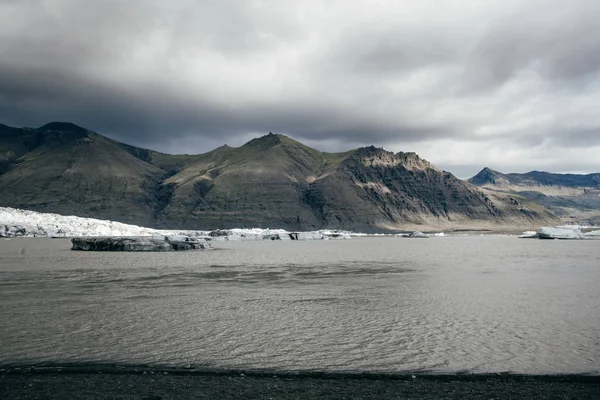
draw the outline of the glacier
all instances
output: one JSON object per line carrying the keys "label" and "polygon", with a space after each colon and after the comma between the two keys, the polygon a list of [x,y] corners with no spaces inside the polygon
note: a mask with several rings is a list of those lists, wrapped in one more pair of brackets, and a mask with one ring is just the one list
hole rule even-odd
{"label": "glacier", "polygon": [[225,240],[313,240],[346,239],[359,234],[346,231],[324,230],[301,232],[289,232],[283,229],[241,228],[218,230],[174,230],[156,229],[127,224],[114,221],[38,212],[7,207],[0,207],[0,237],[10,238],[15,237],[78,237],[89,236],[93,237],[104,236],[150,236],[157,235],[168,236],[179,235],[212,241]]}

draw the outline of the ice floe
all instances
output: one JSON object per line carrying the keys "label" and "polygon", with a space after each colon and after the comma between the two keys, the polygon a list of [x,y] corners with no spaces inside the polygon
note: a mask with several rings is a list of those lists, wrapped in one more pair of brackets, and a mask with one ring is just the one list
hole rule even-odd
{"label": "ice floe", "polygon": [[541,227],[537,232],[531,231],[524,232],[519,238],[527,238],[550,239],[573,240],[600,239],[600,230],[594,230],[583,232],[579,226],[573,226],[565,225],[567,226],[545,227]]}
{"label": "ice floe", "polygon": [[406,233],[401,233],[396,235],[396,237],[416,238],[428,238],[431,236],[429,235],[419,231],[414,231],[416,232]]}
{"label": "ice floe", "polygon": [[538,236],[537,231],[526,231],[517,237],[522,238],[538,238]]}
{"label": "ice floe", "polygon": [[181,235],[161,236],[163,235],[154,235],[150,236],[140,236],[136,237],[126,236],[77,237],[71,238],[73,250],[92,251],[114,251],[145,252],[181,251],[190,250],[205,250],[211,248],[210,244],[201,239],[196,239]]}

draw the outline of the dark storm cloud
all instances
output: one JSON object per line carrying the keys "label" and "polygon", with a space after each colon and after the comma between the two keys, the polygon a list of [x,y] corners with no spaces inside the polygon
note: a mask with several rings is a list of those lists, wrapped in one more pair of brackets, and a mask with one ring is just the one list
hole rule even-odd
{"label": "dark storm cloud", "polygon": [[362,143],[366,135],[379,142],[396,135],[407,140],[426,136],[439,135],[447,130],[441,126],[434,129],[416,125],[387,124],[387,121],[368,121],[368,116],[364,116],[364,121],[348,115],[343,108],[329,107],[300,103],[289,105],[230,109],[213,104],[208,97],[194,96],[159,82],[144,82],[138,85],[117,86],[91,80],[85,76],[79,76],[69,71],[46,70],[38,67],[23,68],[0,66],[0,76],[11,76],[10,80],[0,82],[0,89],[6,96],[0,100],[0,107],[4,110],[9,110],[11,118],[27,121],[26,125],[35,127],[55,119],[57,114],[64,120],[73,121],[103,133],[110,133],[118,139],[131,142],[160,144],[161,139],[168,135],[169,139],[180,139],[187,135],[217,136],[226,140],[245,132],[291,132],[298,137],[313,140],[325,137]]}
{"label": "dark storm cloud", "polygon": [[54,0],[0,1],[0,123],[35,127],[54,120],[68,120],[128,143],[177,152],[202,152],[222,143],[237,144],[266,132],[285,133],[324,150],[341,150],[346,145],[382,145],[394,151],[416,151],[429,160],[450,170],[496,163],[499,170],[505,166],[543,169],[558,165],[566,169],[600,170],[595,160],[573,162],[567,151],[585,146],[599,151],[600,59],[600,30],[595,20],[600,13],[600,3],[581,0],[566,2],[556,0],[487,2],[463,0],[445,4],[433,1],[395,2],[339,1],[326,2],[149,0],[143,2]]}

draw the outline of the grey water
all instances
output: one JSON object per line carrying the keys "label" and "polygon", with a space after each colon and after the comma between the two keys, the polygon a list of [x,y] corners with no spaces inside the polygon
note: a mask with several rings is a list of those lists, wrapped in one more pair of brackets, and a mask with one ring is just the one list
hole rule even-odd
{"label": "grey water", "polygon": [[598,241],[545,241],[496,236],[461,236],[420,239],[385,237],[354,238],[350,240],[310,241],[214,242],[215,250],[171,253],[112,253],[71,251],[68,239],[0,239],[0,365],[55,363],[119,363],[139,365],[201,366],[214,369],[277,370],[293,371],[454,372],[571,373],[600,374],[600,247]]}

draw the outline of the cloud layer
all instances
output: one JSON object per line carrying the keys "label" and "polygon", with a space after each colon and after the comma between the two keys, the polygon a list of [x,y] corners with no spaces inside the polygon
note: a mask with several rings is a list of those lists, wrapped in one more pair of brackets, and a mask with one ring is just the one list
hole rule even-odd
{"label": "cloud layer", "polygon": [[368,0],[324,1],[259,0],[243,2],[237,1],[147,0],[143,2],[96,0],[0,0],[0,123],[35,127],[54,120],[70,121],[126,142],[167,152],[205,152],[224,143],[236,145],[268,132],[284,133],[319,149],[333,151],[374,144],[395,151],[415,151],[440,167],[467,178],[486,165],[509,173],[535,169],[559,172],[600,172],[600,25],[596,22],[600,3],[586,0],[477,1],[463,0],[448,2],[429,0],[394,2]]}

